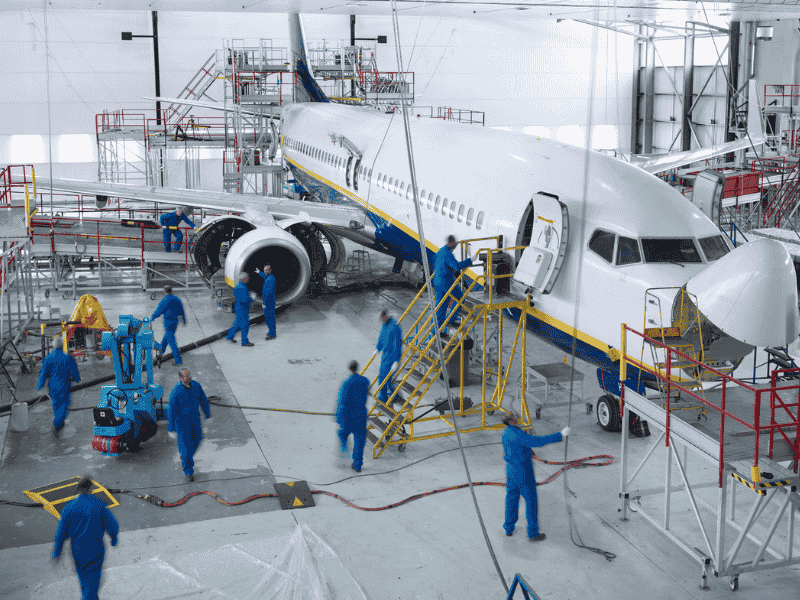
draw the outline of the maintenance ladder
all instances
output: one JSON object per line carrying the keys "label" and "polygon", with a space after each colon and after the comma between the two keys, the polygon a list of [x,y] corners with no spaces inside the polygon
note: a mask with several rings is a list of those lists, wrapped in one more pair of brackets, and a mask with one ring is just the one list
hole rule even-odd
{"label": "maintenance ladder", "polygon": [[[498,294],[493,290],[497,279],[510,278],[514,274],[494,275],[492,267],[499,250],[486,248],[485,274],[470,277],[463,271],[434,310],[452,301],[462,309],[457,322],[446,324],[450,334],[442,334],[443,354],[448,373],[443,377],[446,386],[454,376],[453,360],[458,360],[459,395],[453,401],[456,417],[480,416],[479,424],[458,429],[463,432],[504,429],[501,422],[488,423],[486,417],[501,409],[512,366],[517,366],[522,370],[520,420],[522,428],[530,427],[530,418],[524,396],[525,378],[524,360],[526,352],[527,334],[525,319],[530,302],[526,297]],[[396,376],[396,387],[385,403],[380,400],[380,392],[388,383],[393,373],[380,382],[375,377],[370,384],[375,403],[368,413],[368,438],[373,444],[373,458],[379,458],[389,446],[395,445],[403,452],[407,443],[454,435],[455,426],[446,401],[434,405],[421,403],[443,372],[434,335],[433,312],[427,298],[427,289],[424,285],[398,321],[400,325],[412,316],[414,309],[421,311],[409,328]],[[482,329],[481,345],[482,363],[481,402],[473,404],[464,397],[465,363],[463,356],[468,338],[478,327]],[[502,341],[503,311],[519,310],[515,339],[508,355],[504,356]],[[497,237],[462,241],[462,255],[467,254],[468,243],[493,241],[500,245]],[[489,321],[498,323],[497,335],[486,337]],[[418,426],[435,422],[447,424],[447,430]],[[464,294],[461,301],[452,293],[457,286],[463,286]],[[497,341],[497,350],[488,347],[487,340]],[[518,346],[521,348],[518,366],[514,359]],[[490,376],[494,382],[493,389],[487,390]],[[374,357],[362,369],[362,375],[373,361]],[[507,247],[504,251],[517,250]]]}

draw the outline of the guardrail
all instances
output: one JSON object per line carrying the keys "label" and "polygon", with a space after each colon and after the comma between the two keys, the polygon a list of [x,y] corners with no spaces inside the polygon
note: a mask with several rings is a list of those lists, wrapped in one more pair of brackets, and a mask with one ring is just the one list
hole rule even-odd
{"label": "guardrail", "polygon": [[[719,371],[622,323],[621,330],[621,354],[620,369],[621,393],[620,412],[623,413],[628,364],[651,376],[665,389],[666,429],[666,447],[670,441],[672,391],[679,391],[682,397],[690,397],[720,415],[719,440],[719,488],[723,485],[726,422],[737,422],[754,433],[753,466],[758,467],[760,448],[759,434],[766,431],[770,436],[768,455],[772,459],[774,437],[776,431],[788,442],[793,451],[793,468],[797,473],[800,454],[800,403],[783,402],[783,398],[792,395],[800,400],[800,383],[779,387],[774,371],[769,388],[756,388]],[[721,398],[720,405],[715,404],[691,389],[682,386],[672,375],[672,363],[677,360],[694,365],[715,374],[721,384]],[[664,372],[627,354],[628,334],[640,338],[642,343],[663,349],[666,355],[666,365]],[[754,397],[752,421],[748,421],[732,413],[727,406],[727,396],[731,386],[750,392]],[[761,424],[761,410],[764,395],[769,398],[770,424]],[[795,441],[791,441],[785,432],[790,429],[795,429]],[[798,407],[794,415],[791,411],[791,407]],[[778,416],[783,417],[784,421],[777,421]],[[782,409],[776,416],[776,408]]]}

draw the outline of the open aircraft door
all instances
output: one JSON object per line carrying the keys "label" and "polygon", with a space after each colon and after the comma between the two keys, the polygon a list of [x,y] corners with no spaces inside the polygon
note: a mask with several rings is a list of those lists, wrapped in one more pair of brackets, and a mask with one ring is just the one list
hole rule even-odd
{"label": "open aircraft door", "polygon": [[569,219],[567,207],[554,195],[536,194],[532,197],[533,217],[530,242],[528,248],[523,252],[514,276],[514,281],[528,293],[533,290],[543,293],[550,292],[560,272],[567,249],[569,234]]}

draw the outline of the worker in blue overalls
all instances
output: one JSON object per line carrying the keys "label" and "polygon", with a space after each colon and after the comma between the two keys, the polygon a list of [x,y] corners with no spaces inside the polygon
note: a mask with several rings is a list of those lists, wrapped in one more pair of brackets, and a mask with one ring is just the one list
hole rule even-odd
{"label": "worker in blue overalls", "polygon": [[59,560],[66,538],[71,538],[71,549],[82,593],[82,600],[97,600],[105,552],[104,535],[107,531],[110,536],[112,546],[116,546],[119,527],[118,523],[102,498],[90,494],[93,483],[90,477],[83,477],[76,487],[77,497],[66,504],[61,512],[59,522],[55,533],[53,558]]}
{"label": "worker in blue overalls", "polygon": [[[441,247],[436,254],[434,264],[434,274],[432,280],[436,304],[437,306],[446,295],[448,291],[455,281],[457,274],[467,267],[473,265],[473,258],[468,258],[459,262],[454,258],[453,251],[457,244],[455,236],[449,235],[445,246]],[[447,298],[436,312],[436,317],[440,330],[444,332],[445,320],[452,321],[458,317],[460,306],[453,310],[450,315],[446,317],[449,301]],[[464,295],[459,285],[451,290],[451,296],[460,300]]]}
{"label": "worker in blue overalls", "polygon": [[194,224],[184,215],[181,207],[177,207],[174,213],[166,213],[160,216],[160,221],[163,231],[163,239],[165,252],[171,252],[170,244],[173,233],[175,237],[174,247],[174,251],[179,252],[183,238],[183,234],[178,228],[181,222],[185,222],[189,227],[194,228]]}
{"label": "worker in blue overalls", "polygon": [[268,330],[266,340],[273,340],[276,336],[276,320],[275,316],[276,302],[276,281],[271,269],[271,265],[268,264],[263,267],[263,272],[257,271],[264,281],[262,287],[262,304],[264,312],[265,320]]}
{"label": "worker in blue overalls", "polygon": [[169,435],[177,440],[183,470],[187,481],[194,481],[194,462],[193,457],[203,437],[203,432],[200,417],[200,408],[204,413],[206,425],[210,423],[211,417],[209,402],[200,384],[192,379],[189,369],[184,368],[179,371],[180,382],[170,392],[168,411],[168,429]]}
{"label": "worker in blue overalls", "polygon": [[503,418],[503,423],[507,426],[502,435],[507,478],[504,528],[507,536],[512,536],[518,516],[520,494],[524,498],[526,505],[526,513],[528,525],[528,537],[534,541],[543,541],[547,535],[540,533],[538,522],[537,483],[534,475],[531,448],[562,441],[569,434],[570,428],[566,427],[560,432],[544,436],[533,436],[519,428],[517,415],[509,410]]}
{"label": "worker in blue overalls", "polygon": [[385,404],[388,400],[389,396],[394,393],[395,387],[393,378],[402,354],[402,334],[398,323],[390,316],[386,310],[381,310],[379,314],[380,318],[383,323],[377,345],[372,357],[382,351],[382,355],[378,379],[378,386],[391,374],[385,385],[379,389],[379,398]]}
{"label": "worker in blue overalls", "polygon": [[250,322],[249,311],[251,303],[253,302],[248,286],[249,276],[246,272],[242,272],[239,277],[239,282],[234,289],[234,309],[235,319],[233,324],[229,330],[226,338],[235,344],[235,335],[240,330],[242,335],[241,346],[250,347],[255,345],[249,341],[248,336]]}
{"label": "worker in blue overalls", "polygon": [[367,396],[370,384],[368,378],[358,374],[358,363],[353,359],[348,366],[351,374],[342,384],[339,391],[336,415],[336,421],[339,426],[338,438],[339,437],[342,454],[346,456],[348,438],[352,432],[354,438],[354,446],[352,456],[352,468],[357,472],[361,472],[363,464],[363,454],[366,440],[367,428]]}
{"label": "worker in blue overalls", "polygon": [[80,376],[75,358],[63,351],[63,342],[61,336],[56,336],[53,340],[54,349],[45,358],[42,363],[36,391],[41,390],[47,380],[54,415],[53,432],[56,438],[64,425],[70,403],[71,381],[80,382]]}
{"label": "worker in blue overalls", "polygon": [[175,335],[180,319],[186,324],[185,313],[181,300],[176,296],[172,294],[172,287],[166,284],[163,289],[165,294],[156,309],[151,318],[152,321],[163,315],[165,332],[164,336],[160,345],[156,347],[160,355],[164,353],[168,344],[172,351],[174,362],[177,366],[183,363]]}

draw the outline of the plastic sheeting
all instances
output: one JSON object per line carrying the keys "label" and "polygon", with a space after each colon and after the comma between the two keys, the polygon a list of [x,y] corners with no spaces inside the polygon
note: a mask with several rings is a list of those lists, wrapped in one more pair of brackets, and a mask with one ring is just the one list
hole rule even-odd
{"label": "plastic sheeting", "polygon": [[[367,600],[366,596],[333,550],[306,525],[302,523],[291,532],[267,539],[227,545],[215,549],[172,556],[158,556],[132,565],[104,569],[100,593],[103,598],[182,598],[267,600]],[[78,587],[77,577],[73,574],[70,578],[64,578],[33,591],[32,598],[49,599],[74,597]],[[120,544],[124,544],[124,532],[120,532]]]}

